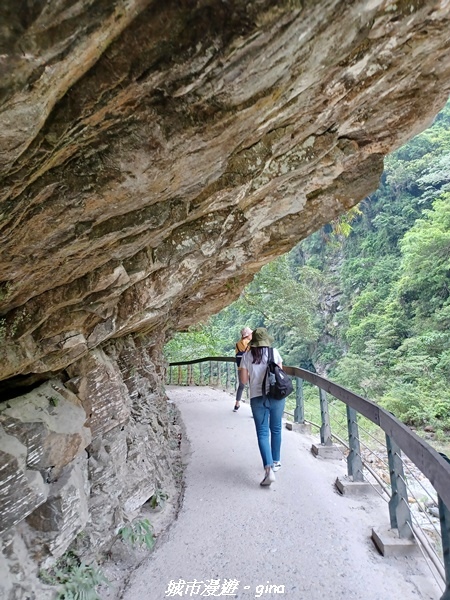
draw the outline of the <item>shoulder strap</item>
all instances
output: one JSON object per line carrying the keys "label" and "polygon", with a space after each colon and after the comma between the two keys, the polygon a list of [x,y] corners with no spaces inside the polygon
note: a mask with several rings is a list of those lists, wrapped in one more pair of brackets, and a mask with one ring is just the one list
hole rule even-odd
{"label": "shoulder strap", "polygon": [[268,354],[267,365],[262,384],[262,392],[263,396],[266,396],[266,385],[268,372],[271,371],[270,366],[274,361],[273,349],[270,346],[266,349],[268,350]]}
{"label": "shoulder strap", "polygon": [[262,383],[262,393],[263,397],[266,397],[266,389],[267,375],[269,370],[270,358],[270,350],[268,347],[268,355],[267,364]]}

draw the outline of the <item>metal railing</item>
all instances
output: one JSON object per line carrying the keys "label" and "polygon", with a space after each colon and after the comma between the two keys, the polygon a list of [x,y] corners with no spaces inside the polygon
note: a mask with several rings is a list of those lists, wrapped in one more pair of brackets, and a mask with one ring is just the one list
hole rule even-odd
{"label": "metal railing", "polygon": [[[416,541],[442,590],[441,600],[450,600],[450,491],[450,460],[444,455],[439,453],[393,415],[370,400],[366,399],[335,383],[305,369],[284,366],[285,372],[296,380],[295,404],[293,412],[285,411],[294,423],[309,424],[320,431],[320,446],[325,449],[339,447],[346,462],[349,482],[369,483],[388,503],[391,529],[397,530],[399,538]],[[206,385],[218,387],[229,391],[237,388],[238,380],[235,359],[230,357],[206,357],[187,361],[170,363],[166,379],[168,385]],[[320,424],[305,418],[304,381],[317,387],[320,413]],[[376,425],[376,430],[384,432],[385,440],[381,440],[369,429]],[[339,407],[335,400],[345,403],[345,413]],[[361,420],[367,423],[366,427],[359,428]],[[420,508],[415,511],[410,510],[412,504]],[[327,394],[332,395],[332,401],[328,399]],[[415,496],[421,494],[420,500]],[[340,445],[335,446],[334,440]]]}
{"label": "metal railing", "polygon": [[[170,363],[168,375],[166,378],[168,384],[179,385],[202,385],[206,384],[210,385],[223,386],[227,391],[231,389],[236,389],[238,380],[236,362],[234,358],[228,357],[206,357],[199,359]],[[176,372],[174,367],[177,367]]]}

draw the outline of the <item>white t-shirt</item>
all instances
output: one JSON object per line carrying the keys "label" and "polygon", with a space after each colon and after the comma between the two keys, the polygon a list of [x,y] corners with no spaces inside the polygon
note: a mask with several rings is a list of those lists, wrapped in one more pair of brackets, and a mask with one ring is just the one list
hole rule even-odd
{"label": "white t-shirt", "polygon": [[[264,347],[263,350],[263,357],[260,364],[253,364],[253,357],[251,351],[245,353],[242,359],[240,367],[246,369],[247,369],[249,375],[250,399],[264,395],[262,394],[262,386],[263,380],[267,369],[268,353],[268,349]],[[281,357],[277,349],[273,348],[273,355],[275,363],[281,365],[282,361]]]}

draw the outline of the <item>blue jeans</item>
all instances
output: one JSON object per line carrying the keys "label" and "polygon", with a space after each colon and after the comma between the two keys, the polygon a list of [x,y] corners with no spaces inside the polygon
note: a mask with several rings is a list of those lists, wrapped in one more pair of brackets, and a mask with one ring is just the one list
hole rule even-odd
{"label": "blue jeans", "polygon": [[280,461],[282,420],[285,404],[285,399],[279,400],[259,396],[251,399],[250,403],[254,419],[259,447],[264,467],[272,467],[274,461]]}

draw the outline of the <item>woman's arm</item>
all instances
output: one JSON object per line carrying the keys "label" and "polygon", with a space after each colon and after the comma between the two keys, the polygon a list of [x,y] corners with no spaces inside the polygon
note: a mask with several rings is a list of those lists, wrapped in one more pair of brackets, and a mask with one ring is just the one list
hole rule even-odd
{"label": "woman's arm", "polygon": [[239,377],[240,381],[244,384],[247,384],[249,380],[249,373],[247,369],[243,368],[241,368],[239,372]]}
{"label": "woman's arm", "polygon": [[278,350],[275,349],[274,352],[274,360],[279,367],[280,368],[282,368],[282,359],[278,351]]}

